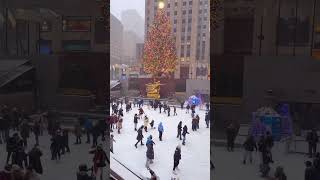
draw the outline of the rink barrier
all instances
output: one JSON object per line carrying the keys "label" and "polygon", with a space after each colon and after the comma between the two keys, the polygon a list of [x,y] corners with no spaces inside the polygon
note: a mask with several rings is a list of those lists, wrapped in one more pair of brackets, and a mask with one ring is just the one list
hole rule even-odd
{"label": "rink barrier", "polygon": [[143,178],[142,178],[131,170],[126,166],[116,159],[117,158],[112,157],[112,158],[125,168],[138,178],[141,180],[143,180]]}

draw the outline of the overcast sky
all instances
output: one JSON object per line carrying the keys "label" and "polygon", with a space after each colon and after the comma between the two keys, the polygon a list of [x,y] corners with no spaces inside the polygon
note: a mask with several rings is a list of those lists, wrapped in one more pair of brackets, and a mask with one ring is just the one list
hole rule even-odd
{"label": "overcast sky", "polygon": [[120,21],[121,19],[121,12],[128,9],[133,9],[137,10],[137,11],[144,20],[145,14],[145,0],[111,0],[110,10],[112,14],[116,16]]}

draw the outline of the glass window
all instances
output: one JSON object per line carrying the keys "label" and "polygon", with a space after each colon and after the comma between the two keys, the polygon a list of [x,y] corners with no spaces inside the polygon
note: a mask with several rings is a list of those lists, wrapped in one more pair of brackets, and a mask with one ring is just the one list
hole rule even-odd
{"label": "glass window", "polygon": [[168,3],[167,6],[167,8],[170,8],[170,3]]}
{"label": "glass window", "polygon": [[207,21],[207,17],[204,17],[203,20],[206,21]]}
{"label": "glass window", "polygon": [[199,14],[203,13],[202,12],[202,10],[199,10]]}
{"label": "glass window", "polygon": [[176,28],[174,28],[174,32],[176,32]]}
{"label": "glass window", "polygon": [[192,1],[189,1],[189,5],[192,5]]}
{"label": "glass window", "polygon": [[181,41],[184,42],[185,40],[185,36],[181,36]]}
{"label": "glass window", "polygon": [[192,18],[189,18],[188,21],[188,23],[191,23],[192,22]]}
{"label": "glass window", "polygon": [[183,10],[183,15],[187,14],[186,13],[186,10]]}
{"label": "glass window", "polygon": [[91,47],[90,42],[90,40],[65,40],[63,41],[62,42],[62,46],[65,52],[66,51],[89,51]]}
{"label": "glass window", "polygon": [[183,26],[182,31],[183,32],[185,32],[185,28]]}
{"label": "glass window", "polygon": [[177,15],[177,11],[174,11],[174,15]]}
{"label": "glass window", "polygon": [[187,52],[186,56],[189,57],[190,57],[190,45],[187,45]]}
{"label": "glass window", "polygon": [[[187,40],[191,40],[191,36],[187,36]],[[189,46],[189,45],[188,44],[188,46]]]}
{"label": "glass window", "polygon": [[177,24],[177,19],[174,19],[174,24]]}
{"label": "glass window", "polygon": [[183,25],[186,21],[184,18],[182,21],[182,23]]}
{"label": "glass window", "polygon": [[170,16],[170,12],[167,12],[167,16]]}
{"label": "glass window", "polygon": [[178,3],[176,1],[175,4],[176,8],[178,5]]}
{"label": "glass window", "polygon": [[188,28],[188,32],[191,32],[191,27],[189,26]]}
{"label": "glass window", "polygon": [[202,5],[202,1],[200,1],[200,5]]}
{"label": "glass window", "polygon": [[186,6],[186,2],[183,2],[183,6]]}
{"label": "glass window", "polygon": [[46,21],[44,21],[41,25],[41,32],[50,32],[52,27],[51,23]]}
{"label": "glass window", "polygon": [[206,29],[206,25],[203,25],[203,29]]}
{"label": "glass window", "polygon": [[64,17],[62,23],[62,28],[64,32],[87,32],[91,31],[91,17]]}
{"label": "glass window", "polygon": [[192,14],[192,9],[190,9],[189,12],[189,14]]}

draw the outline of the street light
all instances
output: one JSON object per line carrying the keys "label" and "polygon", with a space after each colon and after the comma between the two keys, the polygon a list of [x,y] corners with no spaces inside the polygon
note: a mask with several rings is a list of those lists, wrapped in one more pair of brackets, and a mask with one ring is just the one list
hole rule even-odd
{"label": "street light", "polygon": [[158,4],[159,9],[163,9],[165,5],[164,0],[160,0]]}

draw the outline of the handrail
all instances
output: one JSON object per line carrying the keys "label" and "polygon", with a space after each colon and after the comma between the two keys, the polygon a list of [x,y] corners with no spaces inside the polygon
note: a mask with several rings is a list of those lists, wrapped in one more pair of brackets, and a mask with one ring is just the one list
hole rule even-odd
{"label": "handrail", "polygon": [[115,158],[113,156],[112,158],[118,162],[118,163],[124,167],[134,175],[141,180],[143,180],[143,178],[142,178],[131,170],[119,161]]}

